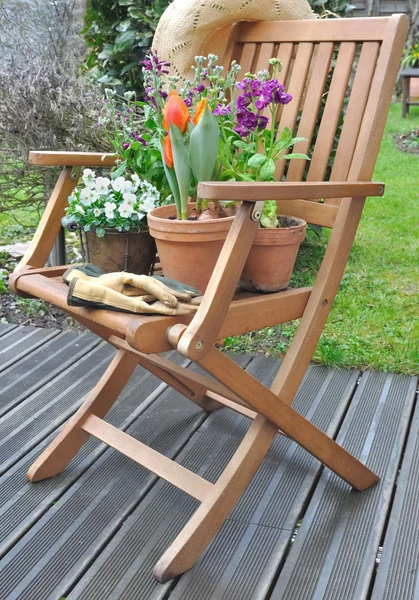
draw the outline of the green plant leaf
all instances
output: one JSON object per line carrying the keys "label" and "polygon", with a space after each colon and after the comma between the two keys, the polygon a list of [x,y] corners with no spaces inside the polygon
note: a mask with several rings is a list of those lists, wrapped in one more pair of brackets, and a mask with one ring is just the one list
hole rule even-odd
{"label": "green plant leaf", "polygon": [[247,162],[247,166],[251,168],[256,168],[262,165],[269,160],[267,156],[266,155],[258,154],[253,154],[255,155],[251,156]]}
{"label": "green plant leaf", "polygon": [[191,176],[191,170],[189,160],[189,155],[184,143],[182,134],[178,127],[172,123],[170,123],[170,134],[173,154],[174,168],[179,189],[181,209],[181,218],[186,221],[187,217],[187,205],[188,201]]}
{"label": "green plant leaf", "polygon": [[211,181],[217,159],[219,144],[219,129],[217,120],[211,112],[208,107],[205,107],[204,114],[190,135],[189,154],[190,165],[194,175],[198,182],[203,181]]}
{"label": "green plant leaf", "polygon": [[259,174],[260,178],[262,181],[266,181],[272,178],[275,172],[275,164],[273,160],[269,159],[261,166]]}
{"label": "green plant leaf", "polygon": [[111,179],[113,179],[113,180],[122,175],[125,171],[127,167],[127,163],[125,160],[116,170],[111,172]]}

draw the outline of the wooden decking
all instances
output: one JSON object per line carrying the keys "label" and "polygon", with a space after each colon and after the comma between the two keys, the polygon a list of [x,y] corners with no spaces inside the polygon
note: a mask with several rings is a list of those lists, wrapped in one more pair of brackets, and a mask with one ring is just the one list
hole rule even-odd
{"label": "wooden decking", "polygon": [[[91,335],[0,325],[0,553],[0,599],[55,600],[156,599],[187,600],[324,600],[418,600],[419,594],[419,409],[416,405],[418,384],[416,377],[311,366],[293,406],[381,475],[380,485],[358,494],[289,440],[278,436],[251,485],[197,566],[178,580],[161,585],[152,576],[152,567],[194,510],[197,502],[92,438],[61,476],[32,485],[24,478],[28,466],[53,437],[102,374],[114,350]],[[217,478],[249,425],[249,420],[226,409],[208,415],[139,367],[109,415],[107,420],[210,480]],[[235,356],[236,361],[265,383],[272,379],[278,362],[263,357]]]}

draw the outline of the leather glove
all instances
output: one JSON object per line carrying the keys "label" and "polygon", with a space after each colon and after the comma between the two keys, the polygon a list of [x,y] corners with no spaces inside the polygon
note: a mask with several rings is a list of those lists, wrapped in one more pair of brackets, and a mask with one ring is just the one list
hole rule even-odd
{"label": "leather glove", "polygon": [[91,306],[141,314],[185,315],[195,312],[199,306],[196,300],[192,305],[191,299],[199,296],[200,292],[191,286],[164,277],[139,275],[124,272],[104,274],[96,267],[89,264],[73,266],[64,273],[63,280],[70,286],[67,300],[68,306]]}

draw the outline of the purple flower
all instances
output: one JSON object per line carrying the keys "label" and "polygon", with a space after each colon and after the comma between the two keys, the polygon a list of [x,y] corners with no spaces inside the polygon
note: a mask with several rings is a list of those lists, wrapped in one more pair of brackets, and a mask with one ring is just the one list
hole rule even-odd
{"label": "purple flower", "polygon": [[166,61],[160,61],[156,53],[152,52],[139,64],[143,66],[144,70],[149,71],[160,72],[158,73],[168,74],[169,72],[166,68],[170,66],[170,63]]}
{"label": "purple flower", "polygon": [[232,113],[232,110],[230,106],[226,106],[222,104],[218,104],[216,108],[214,109],[213,114],[216,116],[225,116]]}
{"label": "purple flower", "polygon": [[242,110],[247,108],[247,107],[251,102],[251,98],[246,95],[242,95],[237,97],[236,102],[236,107],[238,110]]}
{"label": "purple flower", "polygon": [[166,99],[168,97],[168,93],[165,91],[161,90],[160,89],[159,94],[162,99]]}
{"label": "purple flower", "polygon": [[202,84],[200,84],[196,87],[194,88],[194,92],[196,93],[200,93],[205,90],[205,85],[201,83]]}
{"label": "purple flower", "polygon": [[257,129],[265,129],[268,123],[268,118],[254,113],[248,109],[244,109],[237,113],[237,124],[234,128],[234,131],[242,137],[246,137]]}
{"label": "purple flower", "polygon": [[123,145],[123,149],[126,150],[130,147],[130,144],[128,143],[124,143]]}
{"label": "purple flower", "polygon": [[147,146],[147,141],[139,135],[135,135],[135,139],[141,143],[144,147]]}

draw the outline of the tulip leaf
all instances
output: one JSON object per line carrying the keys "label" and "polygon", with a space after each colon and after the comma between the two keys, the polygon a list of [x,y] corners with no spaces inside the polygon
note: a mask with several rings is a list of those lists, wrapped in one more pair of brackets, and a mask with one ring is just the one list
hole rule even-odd
{"label": "tulip leaf", "polygon": [[202,117],[190,135],[189,158],[192,170],[198,182],[212,180],[218,154],[219,142],[219,129],[217,120],[207,106],[206,106]]}
{"label": "tulip leaf", "polygon": [[189,155],[184,143],[182,134],[179,128],[171,122],[170,125],[170,135],[172,146],[174,169],[179,190],[180,198],[181,212],[180,219],[187,220],[187,208],[189,193],[189,189],[191,177],[191,170],[189,162]]}
{"label": "tulip leaf", "polygon": [[166,177],[174,199],[175,201],[177,213],[180,218],[181,208],[180,194],[178,185],[175,173],[171,168],[166,165],[164,158],[164,151],[163,140],[161,143],[161,153],[162,161]]}

